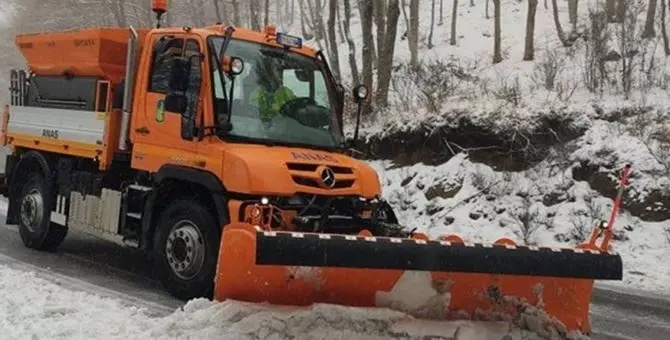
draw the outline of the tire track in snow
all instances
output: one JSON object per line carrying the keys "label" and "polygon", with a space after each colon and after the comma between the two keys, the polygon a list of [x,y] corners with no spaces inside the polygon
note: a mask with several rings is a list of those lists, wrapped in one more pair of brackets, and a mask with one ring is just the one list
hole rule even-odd
{"label": "tire track in snow", "polygon": [[158,317],[166,316],[174,312],[174,309],[166,305],[136,297],[130,294],[90,283],[73,277],[61,274],[45,268],[40,267],[6,255],[0,254],[0,264],[16,270],[35,273],[36,276],[49,281],[68,290],[76,290],[118,300],[127,305],[146,309],[148,315]]}

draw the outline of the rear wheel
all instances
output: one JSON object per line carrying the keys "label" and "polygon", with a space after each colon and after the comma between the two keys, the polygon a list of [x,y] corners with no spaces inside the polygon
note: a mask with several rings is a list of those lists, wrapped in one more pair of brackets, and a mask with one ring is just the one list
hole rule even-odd
{"label": "rear wheel", "polygon": [[158,277],[169,293],[176,297],[184,300],[201,297],[212,298],[214,283],[214,278],[218,256],[220,233],[214,214],[207,208],[193,200],[178,200],[173,202],[162,212],[157,225],[153,248],[155,263]]}
{"label": "rear wheel", "polygon": [[25,246],[29,248],[40,250],[51,250],[59,246],[63,241],[67,233],[67,227],[52,223],[50,220],[53,199],[47,181],[39,172],[34,172],[26,176],[27,178],[18,197],[19,213],[19,219],[18,223],[20,236]]}

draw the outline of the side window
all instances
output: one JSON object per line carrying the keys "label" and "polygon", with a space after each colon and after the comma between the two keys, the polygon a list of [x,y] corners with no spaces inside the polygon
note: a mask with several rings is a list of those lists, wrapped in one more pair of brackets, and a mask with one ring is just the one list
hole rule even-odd
{"label": "side window", "polygon": [[177,39],[167,37],[163,37],[156,42],[154,46],[149,88],[150,92],[166,94],[168,91],[168,82],[170,74],[170,67],[174,58],[182,55],[184,43],[184,39],[179,38]]}

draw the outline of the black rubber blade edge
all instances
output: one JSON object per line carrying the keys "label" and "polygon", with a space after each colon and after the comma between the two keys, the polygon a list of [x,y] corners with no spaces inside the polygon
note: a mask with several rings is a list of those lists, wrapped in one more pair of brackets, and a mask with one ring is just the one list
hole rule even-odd
{"label": "black rubber blade edge", "polygon": [[519,275],[608,280],[622,280],[622,260],[618,254],[584,250],[557,248],[450,243],[442,241],[431,241],[322,234],[307,234],[287,232],[258,232],[256,265],[272,265],[385,269],[499,274],[504,275]]}

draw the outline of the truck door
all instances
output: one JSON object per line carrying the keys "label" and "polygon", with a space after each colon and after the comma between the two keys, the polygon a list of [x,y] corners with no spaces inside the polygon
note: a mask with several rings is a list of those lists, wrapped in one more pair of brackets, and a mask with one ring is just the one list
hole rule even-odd
{"label": "truck door", "polygon": [[[203,79],[202,74],[204,63],[201,52],[204,45],[197,36],[191,36],[184,34],[172,34],[155,37],[152,41],[153,49],[150,61],[150,65],[143,74],[139,87],[146,89],[146,94],[137,102],[142,110],[138,117],[134,117],[134,125],[135,143],[132,162],[134,167],[156,172],[165,163],[186,165],[193,164],[198,153],[198,145],[195,133],[195,123],[202,110],[201,92]],[[164,99],[167,94],[172,62],[177,57],[190,57],[191,69],[187,93],[187,107],[184,114],[169,112],[164,109]]]}

